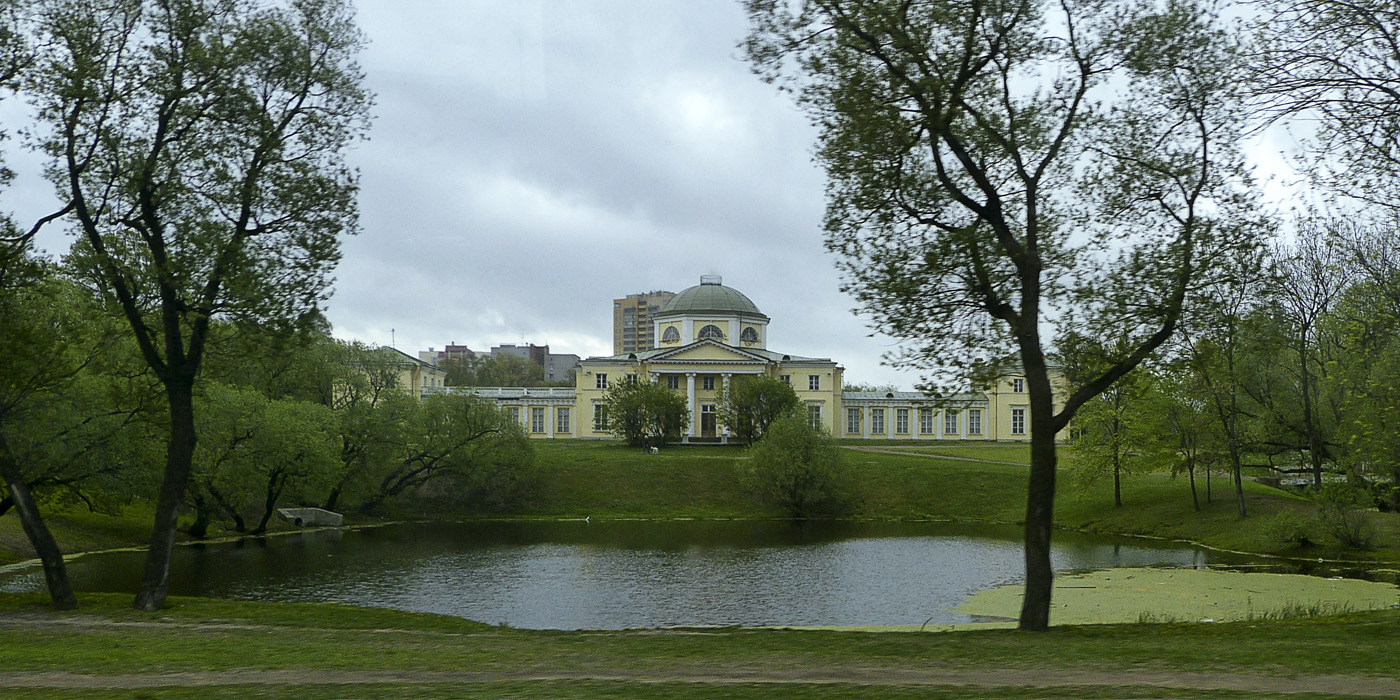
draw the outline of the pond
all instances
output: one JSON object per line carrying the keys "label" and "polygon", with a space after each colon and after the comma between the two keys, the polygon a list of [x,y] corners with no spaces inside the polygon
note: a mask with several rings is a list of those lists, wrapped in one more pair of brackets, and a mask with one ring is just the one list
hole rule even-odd
{"label": "pond", "polygon": [[[409,524],[341,531],[333,530],[178,548],[172,568],[171,594],[282,601],[337,602],[446,614],[522,628],[607,629],[677,625],[834,625],[838,626],[960,624],[975,618],[950,611],[974,592],[1021,580],[1023,565],[1019,527],[921,523],[734,521],[557,521]],[[1058,571],[1147,566],[1197,567],[1254,564],[1261,560],[1174,544],[1057,532],[1051,561]],[[70,562],[70,574],[78,591],[129,592],[136,588],[144,552],[117,552],[80,557]],[[43,590],[42,575],[28,567],[0,575],[0,591]]]}

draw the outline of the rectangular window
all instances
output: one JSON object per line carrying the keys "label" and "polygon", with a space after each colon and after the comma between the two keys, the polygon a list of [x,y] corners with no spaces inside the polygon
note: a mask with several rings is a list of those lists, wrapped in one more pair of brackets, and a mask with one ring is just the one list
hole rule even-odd
{"label": "rectangular window", "polygon": [[509,417],[513,423],[520,424],[520,407],[516,406],[509,406],[506,410]]}
{"label": "rectangular window", "polygon": [[822,406],[818,404],[809,404],[807,408],[810,425],[815,429],[821,429],[823,425],[822,416]]}
{"label": "rectangular window", "polygon": [[944,431],[944,435],[955,435],[959,433],[959,411],[952,409],[945,410]]}
{"label": "rectangular window", "polygon": [[847,434],[856,435],[861,434],[861,408],[847,408],[847,423],[846,430]]}
{"label": "rectangular window", "polygon": [[783,374],[779,377],[781,382],[785,384],[790,384],[790,375]]}
{"label": "rectangular window", "polygon": [[596,389],[607,389],[608,385],[607,374],[605,373],[598,373],[596,376]]}
{"label": "rectangular window", "polygon": [[558,407],[556,411],[556,425],[555,432],[567,434],[571,431],[570,420],[570,409],[566,407]]}
{"label": "rectangular window", "polygon": [[814,391],[820,390],[820,375],[809,375],[809,390]]}
{"label": "rectangular window", "polygon": [[1012,387],[1013,393],[1024,393],[1025,389],[1024,384],[1024,378],[1016,378],[1012,380]]}
{"label": "rectangular window", "polygon": [[1014,435],[1026,435],[1026,408],[1011,408],[1011,425],[1010,432]]}
{"label": "rectangular window", "polygon": [[905,408],[895,409],[896,416],[895,429],[896,434],[909,434],[910,430],[910,410]]}
{"label": "rectangular window", "polygon": [[629,384],[635,384],[637,381],[637,375],[628,373],[630,374],[625,375],[625,381]]}
{"label": "rectangular window", "polygon": [[871,430],[873,434],[885,434],[885,409],[881,408],[872,408],[870,417],[871,421]]}
{"label": "rectangular window", "polygon": [[715,377],[711,375],[702,377],[702,389],[709,391],[714,390],[715,386]]}
{"label": "rectangular window", "polygon": [[545,407],[531,407],[531,433],[545,433]]}
{"label": "rectangular window", "polygon": [[678,390],[680,387],[679,375],[667,375],[667,387],[672,390]]}
{"label": "rectangular window", "polygon": [[926,435],[934,434],[934,409],[926,408],[921,408],[919,412],[920,433]]}
{"label": "rectangular window", "polygon": [[593,425],[594,432],[606,432],[608,428],[607,409],[606,405],[599,404],[594,406]]}
{"label": "rectangular window", "polygon": [[978,435],[982,434],[982,413],[981,409],[969,409],[967,420],[967,432],[971,435]]}

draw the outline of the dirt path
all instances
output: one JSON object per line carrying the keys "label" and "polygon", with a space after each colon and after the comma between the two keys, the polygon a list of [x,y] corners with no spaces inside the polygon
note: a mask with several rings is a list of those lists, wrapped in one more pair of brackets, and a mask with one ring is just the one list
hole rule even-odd
{"label": "dirt path", "polygon": [[1026,462],[1017,462],[1005,461],[923,452],[887,447],[874,447],[847,445],[841,445],[843,449],[856,451],[919,457],[959,461],[1006,465],[1027,467]]}
{"label": "dirt path", "polygon": [[563,682],[594,681],[651,684],[662,683],[812,685],[1014,688],[1153,688],[1188,691],[1228,691],[1282,695],[1302,693],[1380,697],[1400,697],[1400,679],[1345,676],[1319,676],[1288,678],[1248,675],[1143,671],[1116,673],[1085,670],[998,670],[980,671],[896,670],[829,666],[819,669],[757,670],[679,667],[668,673],[616,670],[600,670],[554,673],[533,671],[507,672],[365,672],[313,669],[253,670],[151,674],[96,675],[55,672],[0,674],[0,688],[121,689],[247,685],[281,686],[379,684],[469,684],[511,682]]}

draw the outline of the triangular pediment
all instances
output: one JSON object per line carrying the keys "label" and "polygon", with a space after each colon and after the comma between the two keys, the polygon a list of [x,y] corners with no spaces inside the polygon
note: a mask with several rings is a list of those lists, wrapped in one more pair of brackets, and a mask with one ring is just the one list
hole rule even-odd
{"label": "triangular pediment", "polygon": [[753,353],[708,339],[675,348],[662,351],[646,359],[648,363],[732,362],[757,363],[767,363],[768,359],[761,355]]}

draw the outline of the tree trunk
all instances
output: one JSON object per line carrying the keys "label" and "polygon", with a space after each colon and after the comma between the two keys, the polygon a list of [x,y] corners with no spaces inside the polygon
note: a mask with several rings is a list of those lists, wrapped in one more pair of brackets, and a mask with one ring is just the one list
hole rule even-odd
{"label": "tree trunk", "polygon": [[153,612],[163,607],[169,588],[169,571],[180,510],[191,469],[196,440],[193,405],[193,375],[180,374],[166,379],[165,384],[171,420],[166,464],[157,502],[150,544],[134,606],[138,610]]}
{"label": "tree trunk", "polygon": [[[1030,397],[1031,441],[1031,460],[1025,524],[1025,549],[1026,578],[1024,599],[1019,621],[1019,630],[1042,631],[1048,629],[1053,580],[1050,555],[1057,462],[1052,398],[1049,394],[1049,380],[1043,380],[1044,396],[1036,396],[1035,383],[1032,379],[1032,393]],[[1039,372],[1044,377],[1043,364]]]}
{"label": "tree trunk", "polygon": [[337,484],[331,491],[321,508],[328,511],[335,511],[342,492],[342,486]]}
{"label": "tree trunk", "polygon": [[1303,418],[1309,451],[1309,459],[1312,469],[1315,488],[1320,488],[1322,484],[1322,463],[1321,446],[1315,419],[1312,399],[1311,380],[1308,364],[1306,341],[1306,334],[1304,334],[1304,342],[1299,345],[1301,385],[1303,404]]}
{"label": "tree trunk", "polygon": [[268,524],[275,509],[275,506],[286,483],[286,473],[280,470],[276,470],[269,476],[265,498],[264,510],[257,526],[250,534],[259,535],[266,533]]}
{"label": "tree trunk", "polygon": [[1194,459],[1190,459],[1187,466],[1193,505],[1195,512],[1201,512],[1200,502],[1195,479],[1195,464]]}
{"label": "tree trunk", "polygon": [[12,454],[4,437],[0,435],[0,474],[9,489],[9,499],[17,511],[24,531],[41,562],[47,586],[55,609],[71,609],[77,607],[77,601],[70,584],[61,550],[43,520],[19,466]]}
{"label": "tree trunk", "polygon": [[1242,473],[1241,458],[1237,448],[1232,445],[1230,450],[1233,478],[1237,500],[1239,517],[1243,519],[1247,517],[1246,505],[1242,487]]}
{"label": "tree trunk", "polygon": [[189,536],[194,539],[204,539],[207,535],[208,528],[211,518],[211,509],[201,496],[195,496],[193,504],[195,515],[195,520],[186,531]]}
{"label": "tree trunk", "polygon": [[1121,485],[1121,471],[1119,455],[1115,451],[1113,472],[1114,482],[1114,504],[1116,508],[1122,508]]}

